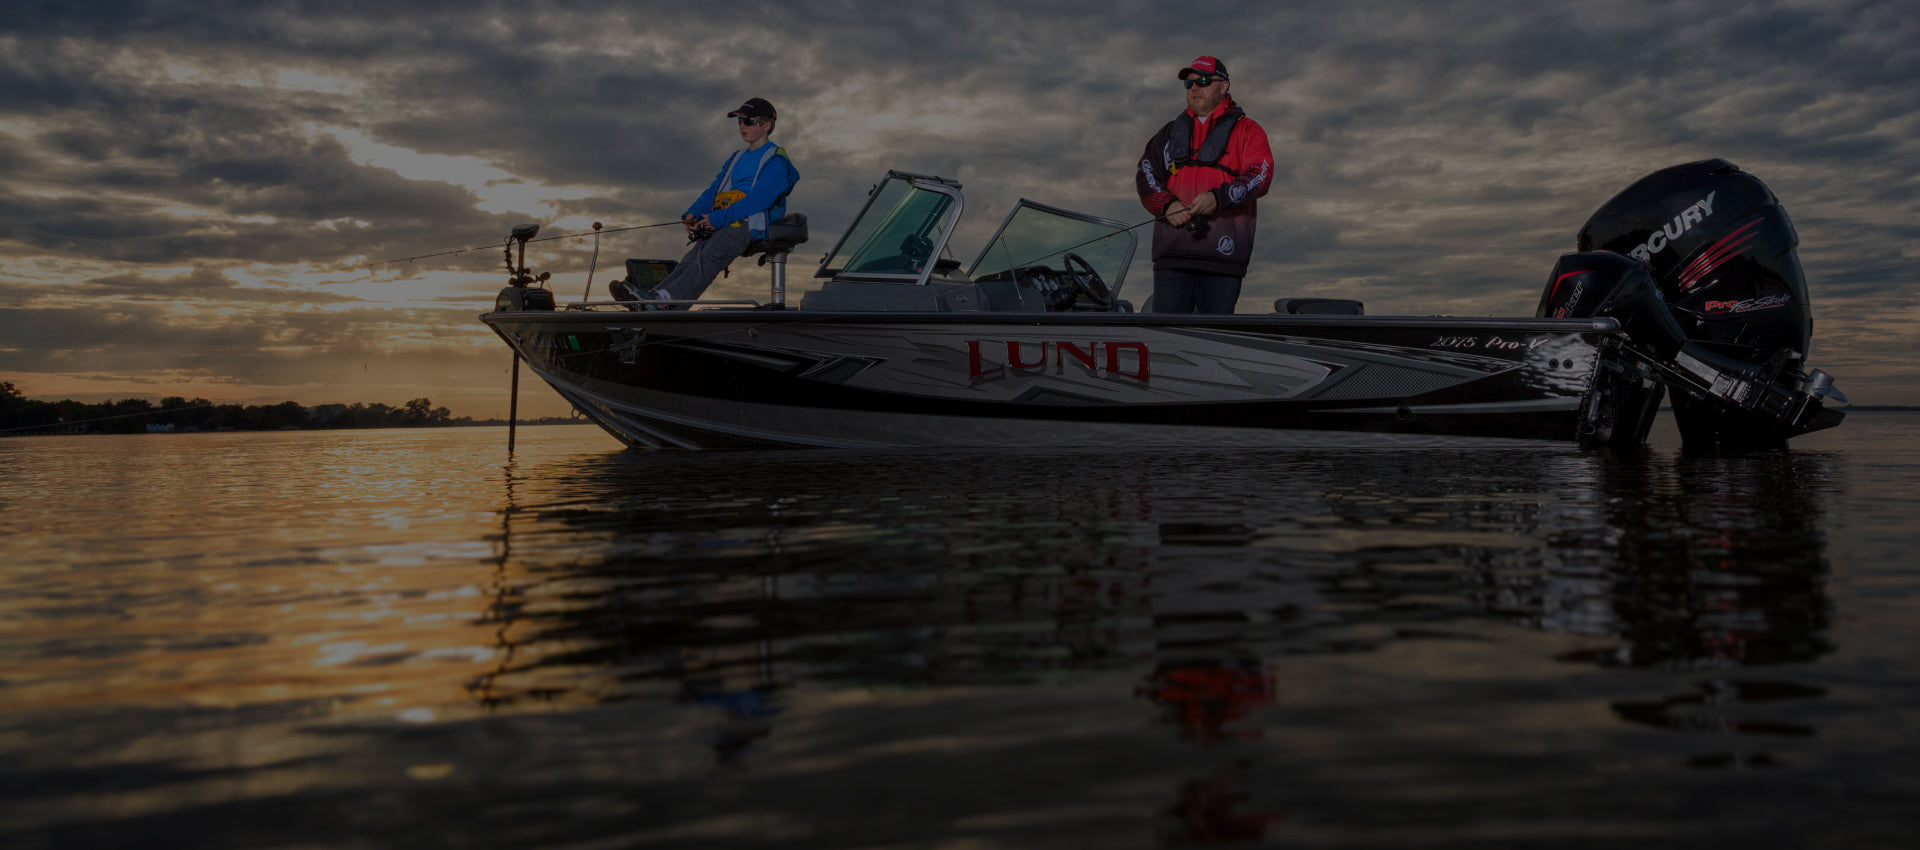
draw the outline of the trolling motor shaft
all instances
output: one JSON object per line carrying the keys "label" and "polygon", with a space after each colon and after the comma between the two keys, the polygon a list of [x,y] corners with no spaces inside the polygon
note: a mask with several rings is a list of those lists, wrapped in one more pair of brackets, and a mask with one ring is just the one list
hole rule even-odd
{"label": "trolling motor shaft", "polygon": [[[519,258],[516,266],[510,248],[507,259],[511,285],[525,286],[534,282],[535,278],[529,276],[529,271],[525,264],[526,244],[539,232],[539,225],[535,222],[514,227],[510,234],[510,238],[518,242]],[[544,273],[537,280],[543,281],[549,278],[548,274]]]}
{"label": "trolling motor shaft", "polygon": [[[540,226],[535,223],[514,226],[505,249],[507,271],[509,275],[508,284],[496,297],[495,310],[500,311],[555,310],[555,300],[551,291],[533,284],[543,284],[551,278],[551,272],[543,272],[536,276],[531,274],[525,263],[526,244],[538,233]],[[514,253],[514,242],[518,243],[518,261],[516,265]]]}

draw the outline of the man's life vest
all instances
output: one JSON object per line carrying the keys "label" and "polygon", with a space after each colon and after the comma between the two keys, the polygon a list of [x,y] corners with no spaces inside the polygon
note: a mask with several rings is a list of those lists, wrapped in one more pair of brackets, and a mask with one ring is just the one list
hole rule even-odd
{"label": "man's life vest", "polygon": [[1167,146],[1170,152],[1181,152],[1170,159],[1170,173],[1177,173],[1180,168],[1191,165],[1214,167],[1238,178],[1239,172],[1218,162],[1226,152],[1233,129],[1244,113],[1235,105],[1209,127],[1198,151],[1193,151],[1192,134],[1195,119],[1190,113],[1182,113],[1174,123]]}

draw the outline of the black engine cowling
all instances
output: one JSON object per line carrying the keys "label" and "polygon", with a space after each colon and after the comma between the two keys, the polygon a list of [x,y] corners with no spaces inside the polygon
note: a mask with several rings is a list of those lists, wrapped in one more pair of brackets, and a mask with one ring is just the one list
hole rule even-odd
{"label": "black engine cowling", "polygon": [[1784,349],[1807,353],[1813,326],[1805,276],[1797,257],[1798,235],[1776,196],[1760,181],[1726,160],[1713,159],[1666,168],[1639,180],[1601,206],[1577,234],[1576,251],[1605,250],[1647,262],[1665,300],[1691,339],[1749,347],[1765,356]]}
{"label": "black engine cowling", "polygon": [[1771,190],[1725,160],[1713,159],[1663,169],[1636,182],[1599,207],[1578,234],[1575,253],[1563,256],[1551,275],[1535,315],[1542,317],[1608,316],[1620,321],[1631,348],[1647,358],[1671,393],[1686,452],[1735,453],[1781,447],[1789,437],[1838,424],[1843,414],[1823,409],[1820,398],[1837,395],[1824,371],[1802,372],[1813,326],[1805,279],[1795,251],[1798,235]]}

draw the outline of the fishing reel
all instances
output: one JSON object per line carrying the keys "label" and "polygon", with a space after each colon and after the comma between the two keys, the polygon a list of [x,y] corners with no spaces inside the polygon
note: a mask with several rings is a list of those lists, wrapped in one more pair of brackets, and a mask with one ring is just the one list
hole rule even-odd
{"label": "fishing reel", "polygon": [[700,221],[701,217],[686,213],[682,218],[682,223],[689,226],[688,244],[690,244],[710,238],[717,230],[711,226],[703,224],[695,224]]}

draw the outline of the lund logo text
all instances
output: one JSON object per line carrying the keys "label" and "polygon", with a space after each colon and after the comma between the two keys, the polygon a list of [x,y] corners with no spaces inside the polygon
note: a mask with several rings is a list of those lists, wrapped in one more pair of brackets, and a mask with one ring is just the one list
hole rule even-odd
{"label": "lund logo text", "polygon": [[973,381],[1004,376],[1007,372],[1044,373],[1050,370],[1057,374],[1069,367],[1081,369],[1088,375],[1099,373],[1144,382],[1149,379],[1149,356],[1147,346],[1139,342],[1090,342],[1083,344],[1066,341],[967,340],[969,379]]}

